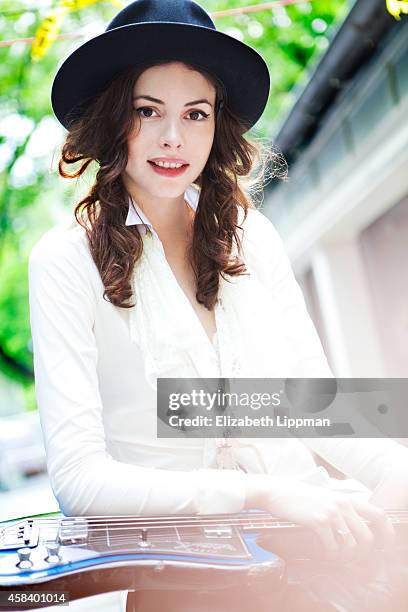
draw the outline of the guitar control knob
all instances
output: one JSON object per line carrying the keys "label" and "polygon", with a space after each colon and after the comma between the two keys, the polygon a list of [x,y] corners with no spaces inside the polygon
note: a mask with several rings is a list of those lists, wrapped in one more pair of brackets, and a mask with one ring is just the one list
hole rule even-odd
{"label": "guitar control knob", "polygon": [[31,554],[31,549],[27,547],[17,549],[17,553],[19,560],[16,566],[21,569],[29,569],[31,568],[33,564],[30,558]]}
{"label": "guitar control knob", "polygon": [[59,554],[60,546],[60,542],[51,542],[46,545],[48,555],[45,557],[45,561],[49,563],[55,563],[61,560],[61,558]]}

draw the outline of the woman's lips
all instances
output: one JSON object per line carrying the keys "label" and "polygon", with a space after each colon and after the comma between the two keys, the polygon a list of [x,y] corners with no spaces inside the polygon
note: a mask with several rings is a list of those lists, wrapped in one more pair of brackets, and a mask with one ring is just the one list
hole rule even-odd
{"label": "woman's lips", "polygon": [[182,166],[178,168],[167,168],[161,167],[155,164],[154,162],[148,161],[148,162],[154,171],[159,174],[163,176],[170,177],[175,177],[180,175],[187,169],[188,165],[188,164]]}

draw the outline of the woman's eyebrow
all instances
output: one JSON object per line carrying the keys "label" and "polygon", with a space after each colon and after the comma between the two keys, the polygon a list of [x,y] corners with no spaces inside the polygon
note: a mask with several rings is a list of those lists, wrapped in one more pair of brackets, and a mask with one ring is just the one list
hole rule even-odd
{"label": "woman's eyebrow", "polygon": [[[148,95],[139,95],[135,97],[134,96],[133,100],[136,100],[140,98],[144,98],[145,99],[153,102],[157,104],[164,104],[166,103],[158,99]],[[200,99],[189,102],[184,105],[185,107],[195,105],[201,103],[205,103],[211,106],[212,108],[212,105],[208,100],[204,98],[205,99]]]}

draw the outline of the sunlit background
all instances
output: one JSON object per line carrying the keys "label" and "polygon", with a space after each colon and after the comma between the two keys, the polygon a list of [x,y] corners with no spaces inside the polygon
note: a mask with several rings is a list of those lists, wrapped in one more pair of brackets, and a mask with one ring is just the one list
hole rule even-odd
{"label": "sunlit background", "polygon": [[[201,0],[201,4],[212,16],[218,29],[259,49],[269,65],[272,86],[266,111],[252,132],[281,149],[289,165],[289,181],[272,180],[265,188],[262,210],[278,227],[335,375],[343,377],[406,377],[408,368],[408,120],[408,17],[405,3],[382,0],[314,0],[310,2],[287,0],[259,10],[260,3],[243,0]],[[68,53],[89,38],[102,32],[119,7],[128,2],[81,0],[79,9],[60,8],[68,3],[45,0],[0,1],[0,520],[58,509],[46,476],[44,450],[36,407],[28,304],[27,259],[31,247],[48,228],[73,215],[74,204],[88,183],[74,184],[58,179],[56,165],[64,131],[50,112],[50,87],[55,70]]]}

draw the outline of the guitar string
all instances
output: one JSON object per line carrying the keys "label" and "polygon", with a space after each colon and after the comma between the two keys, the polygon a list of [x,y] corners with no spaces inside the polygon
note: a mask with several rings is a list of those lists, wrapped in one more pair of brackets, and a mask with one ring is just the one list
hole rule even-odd
{"label": "guitar string", "polygon": [[[139,529],[146,528],[150,529],[165,528],[170,528],[174,525],[186,527],[210,527],[214,525],[221,526],[225,525],[230,526],[238,526],[252,528],[259,527],[267,523],[266,527],[276,527],[295,526],[295,524],[287,521],[276,519],[271,519],[270,515],[265,515],[267,519],[259,517],[251,519],[245,518],[240,518],[232,519],[224,516],[222,519],[216,518],[212,519],[200,520],[193,517],[188,519],[181,517],[178,520],[164,521],[159,517],[153,520],[143,520],[141,517],[136,519],[122,520],[121,516],[114,520],[97,520],[99,521],[88,520],[84,517],[61,518],[43,519],[36,522],[50,527],[55,525],[66,529],[84,526],[95,529],[99,527],[104,529],[109,525],[111,529],[118,528],[122,528],[131,525]],[[406,512],[397,511],[388,516],[391,522],[396,524],[408,522],[408,517]],[[14,527],[11,524],[9,528]]]}
{"label": "guitar string", "polygon": [[[239,520],[235,521],[227,520],[225,521],[213,521],[206,523],[191,522],[187,521],[173,525],[165,522],[159,524],[155,523],[151,524],[142,522],[139,524],[133,524],[132,522],[110,523],[101,524],[99,523],[88,523],[86,524],[94,530],[103,530],[108,526],[111,530],[127,528],[141,529],[145,528],[154,529],[170,529],[176,527],[195,527],[195,528],[224,526],[238,526],[251,528],[256,526],[259,527],[276,528],[301,527],[301,525],[287,521],[272,520],[261,521]],[[395,517],[390,517],[391,522],[396,524],[403,521]],[[72,526],[68,525],[64,527],[68,529]],[[366,522],[370,522],[368,519]]]}
{"label": "guitar string", "polygon": [[[109,534],[113,541],[114,546],[128,545],[130,547],[135,546],[140,550],[141,535],[140,528],[134,526],[123,529],[113,528],[109,528]],[[73,547],[80,547],[85,545],[90,546],[106,546],[107,541],[106,534],[107,528],[97,528],[92,530],[88,533],[86,542],[67,542],[63,543],[64,546]],[[166,528],[169,532],[169,527],[159,527],[148,530],[147,542],[153,539],[154,543],[160,545],[164,542],[168,542],[169,534],[162,534],[159,532]],[[262,525],[258,527],[258,531],[270,528],[266,525]],[[183,534],[184,538],[195,534]],[[171,531],[175,532],[177,527],[173,527]],[[118,535],[115,531],[120,531],[122,535]],[[138,535],[137,539],[131,539]],[[233,539],[229,536],[228,540]],[[100,533],[103,533],[102,538]],[[122,533],[125,531],[129,533]]]}
{"label": "guitar string", "polygon": [[[209,519],[200,520],[195,516],[188,516],[170,517],[170,521],[163,521],[163,516],[151,517],[147,520],[142,517],[129,516],[128,521],[123,521],[123,517],[111,517],[111,524],[109,524],[109,517],[102,517],[96,521],[92,520],[87,521],[85,517],[44,517],[36,521],[48,529],[57,526],[61,535],[61,528],[75,527],[79,521],[80,526],[86,524],[86,529],[90,528],[93,532],[100,531],[105,531],[108,526],[110,532],[126,529],[138,529],[159,530],[168,529],[174,526],[181,527],[210,527],[214,525],[218,527],[225,525],[229,527],[236,527],[261,530],[275,528],[302,527],[300,525],[272,518],[269,513],[257,512],[252,519],[235,515],[235,519],[225,515],[207,515]],[[392,523],[407,523],[408,510],[391,510],[388,514]]]}
{"label": "guitar string", "polygon": [[[141,550],[140,543],[142,540],[142,535],[140,532],[143,527],[130,524],[123,523],[123,526],[114,527],[107,525],[100,527],[94,527],[89,531],[87,543],[88,546],[106,546],[107,538],[100,536],[99,532],[106,534],[107,528],[113,540],[113,545],[120,547],[126,546],[137,550]],[[150,541],[153,535],[154,544],[161,546],[164,542],[168,542],[168,535],[160,534],[160,530],[172,531],[176,530],[176,526],[166,525],[157,525],[149,528]],[[276,522],[279,524],[261,524],[257,526],[258,531],[265,529],[275,528],[282,527],[280,528],[302,527],[293,523],[288,523]],[[64,546],[75,547],[80,547],[83,543],[68,542]],[[137,533],[133,534],[139,536],[136,541],[131,541],[132,535],[132,531]],[[199,528],[201,526],[193,523],[186,526]],[[121,538],[115,531],[119,531],[123,534]],[[230,520],[228,526],[235,526]],[[252,524],[247,526],[251,528],[256,526]],[[124,531],[131,532],[123,535]],[[183,534],[185,538],[187,534]],[[192,545],[196,544],[192,541]],[[108,550],[112,550],[111,546]],[[170,546],[170,553],[172,551]],[[178,523],[177,527],[180,527]]]}
{"label": "guitar string", "polygon": [[[292,522],[276,519],[272,519],[267,513],[262,517],[258,516],[251,519],[247,518],[229,518],[224,515],[220,515],[224,518],[212,518],[203,520],[193,517],[178,517],[169,521],[164,520],[160,517],[152,519],[145,520],[141,517],[123,520],[123,517],[117,517],[113,520],[106,519],[94,520],[88,520],[84,517],[61,518],[55,517],[51,517],[38,520],[36,522],[48,527],[57,526],[66,530],[83,527],[104,530],[108,525],[111,530],[127,528],[129,525],[133,528],[140,529],[146,528],[151,529],[166,529],[176,526],[202,528],[200,527],[223,526],[238,526],[250,528],[262,527],[267,528],[280,527],[282,528],[300,526]],[[403,511],[394,511],[389,517],[392,523],[397,523],[408,522],[408,513]],[[11,524],[9,528],[14,527]]]}
{"label": "guitar string", "polygon": [[[180,522],[173,524],[167,522],[159,523],[142,522],[138,523],[126,522],[113,523],[106,522],[94,523],[81,521],[80,525],[72,523],[59,525],[59,521],[43,522],[41,527],[50,528],[53,526],[59,526],[68,531],[69,529],[91,528],[95,530],[104,530],[108,525],[112,530],[126,528],[130,527],[134,529],[141,529],[145,528],[154,529],[167,529],[183,527],[193,527],[197,528],[217,526],[234,526],[251,527],[257,524],[263,525],[266,521],[233,521],[229,520],[221,521],[216,520],[206,522],[190,521]],[[295,526],[295,523],[280,521],[274,521],[270,526],[283,527],[290,527]]]}
{"label": "guitar string", "polygon": [[221,515],[219,517],[207,514],[208,518],[204,518],[193,516],[183,516],[173,517],[161,516],[144,518],[143,516],[137,517],[130,516],[106,517],[102,517],[95,520],[93,516],[87,517],[51,517],[40,519],[32,519],[38,524],[55,524],[62,523],[64,527],[87,525],[87,526],[100,525],[104,526],[108,523],[115,525],[123,525],[132,524],[146,526],[163,525],[173,526],[171,525],[190,524],[196,526],[205,526],[213,524],[229,524],[232,522],[239,524],[249,522],[264,522],[265,519],[281,523],[287,523],[287,521],[277,519],[271,519],[271,515],[266,513],[253,519],[238,517],[231,515]]}
{"label": "guitar string", "polygon": [[[86,535],[86,542],[91,545],[101,543],[106,543],[106,532],[109,531],[109,535],[116,542],[122,538],[125,542],[136,535],[139,542],[142,538],[142,534],[141,529],[136,527],[116,528],[107,527],[102,529],[100,528],[90,530]],[[152,538],[156,541],[165,541],[176,531],[175,527],[171,529],[162,527],[158,527],[147,530],[147,539]],[[271,531],[270,527],[266,525],[261,525],[255,529],[259,533],[265,530],[267,531]],[[61,541],[66,545],[77,544],[75,534],[72,534],[72,542],[68,541]],[[195,533],[188,533],[187,529],[187,533],[183,533],[184,538],[190,536],[195,537]],[[234,533],[227,535],[228,539],[232,539]],[[283,528],[286,529],[291,529],[290,525]],[[277,526],[274,527],[276,530]]]}
{"label": "guitar string", "polygon": [[[72,523],[78,522],[80,524],[86,523],[87,525],[112,523],[112,524],[133,522],[134,523],[154,524],[166,521],[170,524],[174,523],[191,522],[196,525],[206,525],[213,522],[230,522],[236,520],[240,522],[257,522],[258,520],[264,522],[265,520],[286,523],[287,521],[277,518],[266,512],[256,512],[251,518],[232,514],[228,515],[224,514],[216,515],[203,515],[161,515],[145,517],[146,516],[122,515],[117,516],[105,515],[75,516],[71,517],[64,516],[36,518],[30,519],[38,523],[53,522]],[[400,509],[385,510],[385,514],[392,518],[402,518],[408,520],[408,510]],[[19,520],[28,520],[28,518]]]}
{"label": "guitar string", "polygon": [[[121,541],[114,532],[117,531],[139,531],[147,526],[152,536],[152,529],[155,542],[166,541],[165,535],[161,535],[160,531],[174,529],[177,527],[194,527],[196,528],[216,526],[223,526],[224,522],[214,519],[205,523],[200,522],[192,516],[193,520],[192,522],[185,521],[182,525],[178,520],[174,526],[170,523],[160,523],[161,517],[159,515],[152,525],[150,520],[144,522],[142,517],[130,517],[131,522],[117,522],[122,517],[113,517],[117,521],[113,521],[114,527],[105,521],[102,526],[103,518],[92,526],[91,522],[86,522],[86,528],[90,527],[90,533],[86,534],[88,540],[87,544],[100,545],[106,544],[106,537],[102,537],[95,532],[105,532],[108,528],[117,545],[129,543],[126,535],[124,535]],[[250,529],[267,530],[273,528],[289,528],[297,527],[302,528],[302,526],[297,524],[284,521],[275,520],[271,520],[270,515],[266,512],[267,521],[261,521],[259,515],[264,513],[258,512],[258,520],[249,520],[245,518],[240,518],[231,521],[224,515],[220,515],[225,518],[225,524],[229,527],[246,527]],[[47,528],[56,527],[60,527],[59,522],[61,519],[57,517],[45,517],[39,521]],[[392,514],[402,515],[405,521],[400,521],[397,517],[394,523],[407,522],[408,515],[408,511],[402,510],[393,510]],[[79,518],[83,526],[85,517],[63,517],[63,521],[74,521]],[[85,544],[73,541],[62,545],[72,547],[79,547]],[[185,517],[178,517],[181,521]],[[137,550],[141,550],[138,546]]]}
{"label": "guitar string", "polygon": [[[176,524],[178,528],[208,528],[239,527],[243,529],[273,529],[302,528],[302,525],[286,522],[287,523],[279,522],[249,522],[245,523],[230,521],[226,523],[212,523],[204,524],[190,523]],[[124,523],[114,526],[108,523],[104,525],[97,525],[87,524],[84,528],[94,531],[105,531],[107,527],[113,532],[127,529],[140,530],[145,529],[151,531],[171,529],[177,527],[169,524],[150,525],[146,524],[134,525]],[[54,523],[43,526],[46,529],[56,528],[62,529],[62,534],[68,536],[70,532],[69,527],[65,527],[65,534],[64,533],[64,527]],[[407,522],[398,519],[391,519],[391,523],[397,525]],[[75,538],[75,526],[70,531]],[[76,538],[80,538],[80,533],[77,532]],[[368,525],[370,521],[365,520]]]}
{"label": "guitar string", "polygon": [[[140,534],[140,530],[144,527],[132,525],[128,526],[125,523],[124,526],[114,527],[108,525],[97,527],[92,527],[87,535],[91,543],[95,544],[106,542],[106,538],[101,538],[95,533],[100,532],[106,533],[107,528],[114,538],[116,536],[115,532],[132,531]],[[302,526],[293,523],[279,524],[263,524],[255,525],[251,523],[250,525],[244,525],[244,527],[253,528],[260,530],[275,528],[291,528],[296,527],[303,528]],[[172,526],[167,524],[150,527],[148,530],[150,534],[154,533],[154,540],[159,541],[165,538],[164,534],[160,539],[160,531],[167,530],[175,530],[176,526]],[[236,527],[242,526],[242,524],[238,523],[229,522],[227,526]],[[181,527],[194,527],[198,528],[202,525],[186,524]],[[73,538],[75,541],[75,534],[73,534]],[[177,527],[180,527],[179,523]]]}

